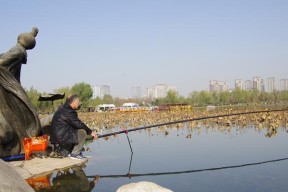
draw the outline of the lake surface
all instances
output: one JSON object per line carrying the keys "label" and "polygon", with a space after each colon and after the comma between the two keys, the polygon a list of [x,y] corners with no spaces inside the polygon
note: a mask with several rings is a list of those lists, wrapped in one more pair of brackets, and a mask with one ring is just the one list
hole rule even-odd
{"label": "lake surface", "polygon": [[[96,141],[88,143],[84,147],[90,149],[83,154],[92,157],[83,169],[82,176],[81,175],[76,179],[64,174],[60,178],[56,172],[50,175],[50,182],[51,186],[62,185],[71,185],[67,188],[70,191],[78,191],[87,187],[87,182],[90,181],[90,191],[99,192],[114,192],[122,185],[134,182],[145,181],[153,182],[175,191],[185,192],[202,191],[252,191],[267,192],[275,191],[280,192],[288,191],[288,134],[286,128],[278,128],[276,135],[269,138],[265,136],[266,130],[258,131],[252,127],[246,128],[231,128],[230,131],[213,128],[207,128],[202,127],[197,129],[185,128],[178,129],[174,128],[160,129],[156,128],[128,133],[131,142],[133,153],[132,157],[126,134],[122,134],[115,137],[111,137],[107,140],[101,138]],[[91,183],[94,175],[100,175],[100,179],[94,187]],[[80,174],[76,170],[74,175]],[[68,173],[73,173],[72,169]],[[61,191],[59,187],[56,191]]]}

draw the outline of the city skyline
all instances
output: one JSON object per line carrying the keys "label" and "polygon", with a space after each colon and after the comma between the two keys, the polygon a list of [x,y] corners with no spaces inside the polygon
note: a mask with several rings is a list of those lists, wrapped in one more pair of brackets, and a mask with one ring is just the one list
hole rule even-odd
{"label": "city skyline", "polygon": [[[244,80],[240,79],[234,79],[234,87],[229,87],[229,84],[224,80],[210,80],[209,83],[210,83],[206,91],[230,91],[234,90],[238,88],[241,90],[253,90],[253,89],[270,93],[274,91],[279,91],[288,90],[288,79],[280,79],[277,87],[276,78],[272,77],[267,78],[267,84],[265,84],[265,80],[261,77],[256,76],[249,79]],[[146,97],[154,99],[157,98],[162,98],[166,97],[168,91],[171,90],[176,91],[179,95],[184,96],[179,93],[177,89],[177,86],[173,86],[161,83],[162,84],[155,84],[154,86],[146,88],[144,94],[142,91],[142,87],[135,85],[131,87],[131,95],[126,98],[139,98]],[[95,98],[94,90],[101,90],[99,89],[95,89],[95,87],[101,87],[101,85],[92,86],[93,92],[93,98]],[[102,99],[104,94],[100,94],[101,91],[98,94]],[[109,88],[109,94],[110,92],[110,85],[103,85]],[[114,97],[118,97],[120,96],[114,95],[110,95]],[[221,86],[216,88],[212,86]],[[200,91],[204,91],[206,90],[197,90]],[[189,92],[192,93],[193,91]]]}
{"label": "city skyline", "polygon": [[267,80],[267,85],[265,82],[264,78],[256,76],[251,79],[244,79],[246,80],[239,79],[235,79],[234,82],[234,87],[229,87],[229,84],[224,80],[210,80],[209,89],[209,91],[216,91],[214,90],[218,85],[217,91],[224,91],[233,90],[237,88],[241,90],[250,90],[254,89],[256,90],[268,92],[279,91],[288,90],[288,79],[283,79],[283,78],[279,80],[278,85],[275,78],[273,77],[268,77]]}
{"label": "city skyline", "polygon": [[25,32],[30,32],[33,26],[38,27],[39,32],[36,38],[36,48],[27,51],[28,58],[26,65],[22,65],[21,72],[21,85],[27,89],[32,87],[42,92],[52,92],[56,89],[73,85],[82,82],[92,85],[110,85],[111,95],[126,98],[131,96],[131,87],[135,85],[142,87],[142,96],[145,89],[161,83],[176,86],[180,95],[187,97],[190,92],[194,91],[209,90],[209,80],[217,79],[226,81],[228,85],[233,85],[235,79],[249,79],[255,75],[264,78],[275,77],[276,81],[288,78],[288,28],[287,24],[288,16],[288,1],[275,0],[251,1],[247,0],[239,1],[198,0],[192,1],[157,0],[89,1],[31,1],[23,3],[19,6],[20,0],[2,2],[0,15],[2,27],[0,31],[0,54],[6,52],[15,45],[19,34]]}

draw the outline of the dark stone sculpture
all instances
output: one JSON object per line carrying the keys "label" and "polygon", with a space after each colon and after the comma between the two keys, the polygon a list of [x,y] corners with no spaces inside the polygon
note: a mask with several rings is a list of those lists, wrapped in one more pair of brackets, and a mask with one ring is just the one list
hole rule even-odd
{"label": "dark stone sculpture", "polygon": [[25,91],[22,87],[20,81],[21,66],[27,62],[27,54],[26,50],[33,49],[36,44],[35,38],[38,32],[38,28],[33,28],[30,33],[23,33],[18,36],[17,44],[7,52],[0,55],[0,156],[7,156],[17,154],[24,153],[24,150],[22,141],[24,137],[28,137],[37,136],[40,131],[40,122],[34,106],[32,104]]}

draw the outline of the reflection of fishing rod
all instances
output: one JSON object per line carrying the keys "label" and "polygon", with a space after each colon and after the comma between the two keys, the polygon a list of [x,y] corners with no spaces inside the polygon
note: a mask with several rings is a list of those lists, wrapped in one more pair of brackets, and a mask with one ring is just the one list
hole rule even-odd
{"label": "reflection of fishing rod", "polygon": [[[150,176],[169,175],[183,174],[188,173],[192,173],[210,171],[215,171],[220,170],[237,168],[251,166],[263,164],[277,162],[281,161],[288,160],[288,158],[283,158],[281,159],[271,160],[259,162],[254,163],[250,163],[238,165],[226,166],[222,167],[218,167],[203,169],[190,170],[186,171],[168,172],[151,173],[137,174],[131,174],[128,172],[127,174],[117,175],[100,175],[100,178],[114,178],[127,177],[131,178],[131,177]],[[95,178],[95,176],[87,176],[87,178]]]}
{"label": "reflection of fishing rod", "polygon": [[103,134],[98,135],[98,138],[106,137],[120,134],[125,133],[126,133],[127,136],[129,131],[130,132],[145,129],[162,126],[168,125],[181,123],[193,121],[204,120],[209,119],[222,117],[233,116],[242,115],[259,113],[268,112],[277,112],[284,111],[288,110],[288,108],[286,109],[266,110],[259,111],[255,111],[236,113],[226,114],[210,116],[201,117],[188,119],[175,121],[171,122],[157,124],[140,127],[136,128],[128,129],[120,131],[113,132],[111,133]]}

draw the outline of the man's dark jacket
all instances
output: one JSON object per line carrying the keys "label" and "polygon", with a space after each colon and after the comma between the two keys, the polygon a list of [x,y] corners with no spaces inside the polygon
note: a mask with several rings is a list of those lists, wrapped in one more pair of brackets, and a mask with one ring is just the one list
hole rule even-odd
{"label": "man's dark jacket", "polygon": [[65,104],[58,108],[54,115],[52,120],[50,141],[51,143],[60,144],[74,144],[78,143],[78,140],[77,129],[84,129],[88,135],[90,135],[92,131],[78,118],[78,115],[76,111],[67,104],[65,102]]}

